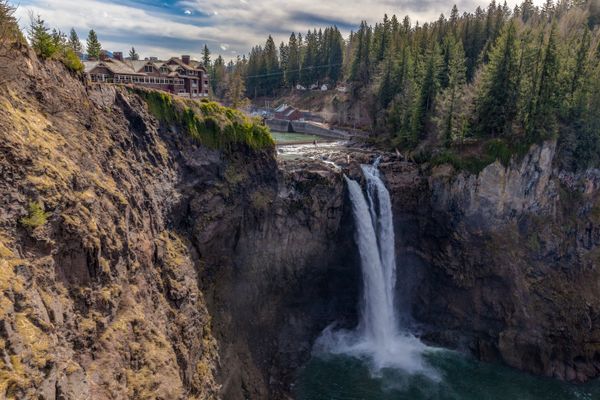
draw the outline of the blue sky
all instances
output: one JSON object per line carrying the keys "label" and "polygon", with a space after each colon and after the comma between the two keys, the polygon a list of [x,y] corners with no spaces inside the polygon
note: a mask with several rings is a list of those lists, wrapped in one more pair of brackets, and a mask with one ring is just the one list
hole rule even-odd
{"label": "blue sky", "polygon": [[[95,29],[104,48],[111,51],[127,51],[133,44],[142,56],[168,57],[173,55],[188,54],[198,58],[202,48],[206,43],[214,54],[221,54],[228,59],[248,52],[252,45],[263,43],[269,33],[278,41],[287,39],[291,31],[304,32],[310,28],[335,24],[346,34],[364,19],[372,23],[381,19],[385,13],[401,16],[409,15],[414,22],[435,20],[442,12],[447,16],[453,3],[440,0],[376,0],[366,1],[344,0],[129,0],[12,0],[18,7],[17,14],[23,27],[28,24],[30,11],[41,15],[48,25],[66,31],[74,27],[83,41],[90,29]],[[458,0],[457,5],[461,11],[473,11],[478,5],[487,6],[488,0]],[[512,7],[518,1],[507,1]]]}

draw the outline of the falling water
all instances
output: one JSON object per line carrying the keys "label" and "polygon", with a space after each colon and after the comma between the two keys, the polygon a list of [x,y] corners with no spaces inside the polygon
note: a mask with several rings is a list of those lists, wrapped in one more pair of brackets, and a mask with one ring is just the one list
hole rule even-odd
{"label": "falling water", "polygon": [[346,177],[356,227],[355,238],[360,256],[363,280],[363,293],[359,326],[354,331],[336,330],[332,327],[327,328],[318,340],[316,346],[317,351],[338,354],[345,354],[370,359],[373,372],[377,373],[384,368],[397,368],[412,373],[423,373],[436,379],[435,372],[430,369],[421,356],[427,347],[411,334],[402,330],[396,317],[394,296],[396,277],[396,260],[394,242],[393,216],[389,192],[379,174],[378,160],[372,165],[361,165],[362,171],[366,181],[366,196],[358,182]]}

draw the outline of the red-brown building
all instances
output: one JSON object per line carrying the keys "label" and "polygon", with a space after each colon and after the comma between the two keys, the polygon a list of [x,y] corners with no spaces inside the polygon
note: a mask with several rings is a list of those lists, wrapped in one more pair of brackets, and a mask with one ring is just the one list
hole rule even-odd
{"label": "red-brown building", "polygon": [[133,84],[165,91],[190,98],[207,97],[209,93],[209,77],[204,67],[198,62],[190,59],[190,56],[184,55],[180,58],[174,57],[166,61],[161,61],[156,59],[142,60],[124,60],[121,53],[113,53],[113,58],[104,57],[97,61],[84,61],[86,75],[91,82],[123,84]]}
{"label": "red-brown building", "polygon": [[274,115],[274,119],[293,121],[303,119],[304,115],[301,111],[293,107],[286,104],[283,104],[276,109],[275,108]]}

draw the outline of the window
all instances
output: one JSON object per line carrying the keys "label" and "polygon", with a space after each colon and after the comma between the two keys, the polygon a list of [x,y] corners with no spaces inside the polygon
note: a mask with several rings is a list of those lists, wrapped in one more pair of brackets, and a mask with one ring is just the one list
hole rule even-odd
{"label": "window", "polygon": [[154,70],[152,65],[147,65],[144,67],[144,71],[147,72],[153,72],[153,70]]}

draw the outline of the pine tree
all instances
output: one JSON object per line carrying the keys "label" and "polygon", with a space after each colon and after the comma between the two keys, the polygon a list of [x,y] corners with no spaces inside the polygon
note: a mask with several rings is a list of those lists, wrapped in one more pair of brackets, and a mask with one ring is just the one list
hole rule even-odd
{"label": "pine tree", "polygon": [[90,59],[99,59],[102,48],[100,43],[94,30],[93,29],[89,31],[86,46],[87,54]]}
{"label": "pine tree", "polygon": [[82,51],[82,46],[79,38],[74,28],[71,28],[68,43],[69,47],[76,53],[81,53]]}
{"label": "pine tree", "polygon": [[536,95],[533,100],[534,104],[533,114],[529,124],[526,128],[530,140],[535,139],[533,135],[543,137],[553,133],[556,128],[556,117],[558,110],[559,84],[558,77],[560,69],[560,65],[556,40],[557,30],[557,25],[553,22],[545,50],[545,55],[541,67],[541,71]]}
{"label": "pine tree", "polygon": [[284,85],[288,85],[288,79],[286,73],[288,69],[289,57],[289,47],[283,42],[281,42],[280,45],[279,49],[280,63],[280,68],[282,75],[281,83]]}
{"label": "pine tree", "polygon": [[464,96],[462,92],[466,81],[466,76],[465,53],[461,41],[453,41],[450,48],[448,75],[448,87],[444,94],[445,96],[440,121],[440,129],[444,139],[444,143],[448,146],[454,139],[462,139],[465,133],[468,116],[459,110],[458,104]]}
{"label": "pine tree", "polygon": [[286,72],[286,76],[287,82],[290,86],[294,87],[298,84],[300,76],[300,52],[298,42],[296,39],[296,35],[292,33],[289,40],[288,45],[288,59]]}
{"label": "pine tree", "polygon": [[277,48],[271,35],[269,35],[264,50],[264,61],[266,70],[265,89],[268,94],[272,94],[277,88],[281,87],[282,77],[279,61]]}
{"label": "pine tree", "polygon": [[129,52],[129,58],[134,61],[139,60],[139,54],[136,52],[135,47],[132,46]]}
{"label": "pine tree", "polygon": [[218,98],[222,98],[224,95],[227,88],[226,77],[226,68],[225,61],[220,54],[215,60],[213,64],[211,77],[212,91],[214,95]]}
{"label": "pine tree", "polygon": [[524,22],[527,22],[534,16],[535,12],[534,6],[532,0],[524,0],[520,8],[521,12],[521,17]]}
{"label": "pine tree", "polygon": [[354,60],[351,67],[350,80],[355,82],[357,87],[363,86],[367,84],[370,78],[371,66],[370,58],[371,38],[371,29],[364,20],[359,30],[356,35],[357,47],[354,56]]}
{"label": "pine tree", "polygon": [[449,21],[452,31],[452,32],[456,37],[457,33],[457,28],[459,16],[459,13],[458,8],[455,3],[452,8]]}
{"label": "pine tree", "polygon": [[517,112],[518,90],[518,54],[517,36],[515,24],[511,21],[497,40],[490,54],[490,62],[485,68],[482,82],[477,100],[476,126],[480,135],[500,136],[510,134],[513,122]]}
{"label": "pine tree", "polygon": [[344,58],[344,45],[342,36],[340,32],[336,26],[330,32],[330,42],[329,47],[328,58],[327,62],[329,66],[328,71],[328,77],[333,83],[337,83],[337,82],[341,77]]}
{"label": "pine tree", "polygon": [[29,33],[29,39],[32,47],[41,58],[50,58],[58,51],[56,40],[49,32],[49,29],[38,14],[35,18],[32,13],[30,16],[31,21],[28,33]]}
{"label": "pine tree", "polygon": [[316,32],[308,31],[305,37],[305,43],[301,74],[301,82],[307,87],[315,83],[318,78],[316,71],[316,67],[318,64],[318,37]]}
{"label": "pine tree", "polygon": [[59,30],[55,29],[53,29],[51,34],[55,49],[58,51],[66,47],[68,42],[68,40],[65,34]]}
{"label": "pine tree", "polygon": [[209,69],[211,65],[211,53],[207,45],[205,44],[203,49],[202,56],[202,64],[205,68]]}
{"label": "pine tree", "polygon": [[226,98],[230,105],[234,108],[241,108],[245,107],[248,103],[248,101],[245,97],[246,88],[242,74],[242,68],[241,63],[242,62],[238,61],[232,71],[229,75],[226,92]]}
{"label": "pine tree", "polygon": [[425,132],[424,128],[428,117],[434,106],[435,97],[439,88],[439,80],[438,82],[440,64],[439,55],[439,49],[435,45],[428,53],[424,76],[421,85],[418,100],[415,105],[412,128],[412,135],[413,144],[416,144],[418,140],[424,137]]}

